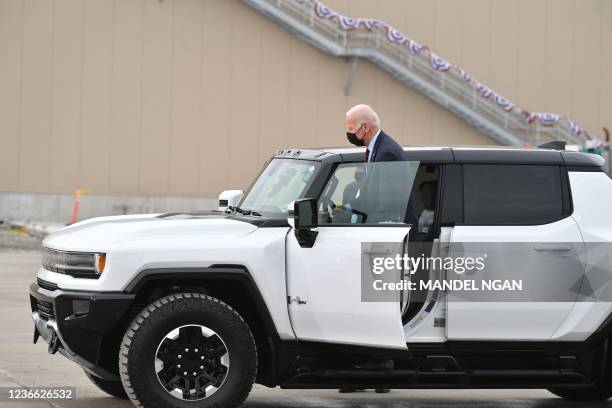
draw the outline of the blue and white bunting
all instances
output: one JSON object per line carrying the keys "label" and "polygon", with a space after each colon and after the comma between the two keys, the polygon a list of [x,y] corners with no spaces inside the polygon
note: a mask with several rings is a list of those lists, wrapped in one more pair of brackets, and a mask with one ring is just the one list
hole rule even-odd
{"label": "blue and white bunting", "polygon": [[548,127],[557,125],[562,121],[568,125],[571,132],[577,136],[583,135],[586,139],[592,139],[603,144],[601,139],[593,137],[572,120],[553,113],[531,113],[515,106],[512,102],[495,92],[485,85],[475,80],[464,70],[460,67],[452,64],[443,58],[429,50],[429,48],[411,39],[397,29],[380,20],[367,18],[352,18],[338,13],[318,0],[293,0],[304,7],[314,7],[314,13],[318,18],[326,20],[335,20],[341,30],[349,32],[361,29],[371,32],[379,30],[384,33],[387,40],[391,43],[407,47],[410,53],[415,56],[428,59],[430,69],[459,77],[467,84],[473,87],[480,96],[491,101],[495,106],[519,116],[528,124],[532,124],[536,121],[542,125]]}
{"label": "blue and white bunting", "polygon": [[500,95],[499,94],[495,94],[495,102],[505,110],[505,111],[510,112],[513,110],[514,105],[510,100],[506,99]]}
{"label": "blue and white bunting", "polygon": [[434,70],[439,71],[445,72],[450,70],[452,66],[450,63],[437,55],[433,53],[432,52],[430,56],[431,60],[431,65]]}

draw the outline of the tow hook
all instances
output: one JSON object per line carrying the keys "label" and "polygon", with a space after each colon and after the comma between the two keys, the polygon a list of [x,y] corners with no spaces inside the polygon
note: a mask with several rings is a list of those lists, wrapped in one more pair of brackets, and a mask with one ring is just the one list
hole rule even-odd
{"label": "tow hook", "polygon": [[40,334],[37,327],[35,325],[34,330],[33,339],[33,343],[36,344],[40,336]]}
{"label": "tow hook", "polygon": [[61,344],[58,337],[56,332],[54,330],[51,335],[51,337],[48,344],[48,353],[51,354],[55,354],[59,349]]}

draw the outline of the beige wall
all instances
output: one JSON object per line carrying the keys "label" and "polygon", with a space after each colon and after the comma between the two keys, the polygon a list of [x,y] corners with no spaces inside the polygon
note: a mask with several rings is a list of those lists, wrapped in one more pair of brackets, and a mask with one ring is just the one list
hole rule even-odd
{"label": "beige wall", "polygon": [[[350,97],[342,95],[349,64],[310,47],[236,0],[0,0],[0,191],[67,192],[84,187],[98,194],[215,196],[222,188],[245,188],[273,151],[282,147],[344,145],[343,115],[347,108],[358,102],[371,103],[380,113],[385,129],[404,144],[473,144],[494,143],[452,115],[367,62],[360,62]],[[612,0],[419,0],[327,0],[329,5],[348,15],[381,18],[436,51],[528,110],[553,111],[570,116],[596,134],[602,125],[612,126]]]}

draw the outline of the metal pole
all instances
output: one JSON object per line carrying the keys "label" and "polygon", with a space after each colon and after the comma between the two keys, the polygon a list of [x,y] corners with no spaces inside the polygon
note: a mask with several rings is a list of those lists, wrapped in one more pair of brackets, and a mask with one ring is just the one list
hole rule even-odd
{"label": "metal pole", "polygon": [[608,171],[608,175],[612,175],[612,163],[611,150],[610,131],[605,127],[603,127],[603,132],[604,132],[607,150]]}
{"label": "metal pole", "polygon": [[350,63],[349,73],[347,79],[344,89],[344,94],[345,96],[349,96],[351,92],[352,85],[354,77],[356,73],[358,61],[358,57],[356,56],[352,56],[354,57],[350,57],[349,63]]}

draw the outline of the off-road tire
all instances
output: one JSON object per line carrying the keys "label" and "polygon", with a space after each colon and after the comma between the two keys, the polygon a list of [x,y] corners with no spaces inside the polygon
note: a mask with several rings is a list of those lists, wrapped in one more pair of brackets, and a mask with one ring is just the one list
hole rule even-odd
{"label": "off-road tire", "polygon": [[[167,296],[157,300],[145,307],[129,326],[123,338],[119,353],[119,364],[120,378],[129,398],[135,406],[146,408],[196,408],[232,408],[240,406],[250,393],[257,374],[257,351],[255,342],[249,327],[242,317],[227,304],[213,297],[198,293],[179,293]],[[208,397],[197,401],[185,401],[170,395],[161,384],[155,371],[154,364],[157,347],[166,334],[182,325],[203,325],[215,331],[226,343],[230,361],[230,366],[224,382],[216,392]]]}
{"label": "off-road tire", "polygon": [[115,381],[105,380],[95,376],[86,371],[84,371],[86,375],[91,381],[94,385],[102,391],[111,396],[122,399],[128,399],[127,395],[121,381]]}
{"label": "off-road tire", "polygon": [[608,383],[587,388],[573,389],[548,389],[548,391],[560,397],[570,401],[587,402],[603,401],[612,397],[612,387]]}

